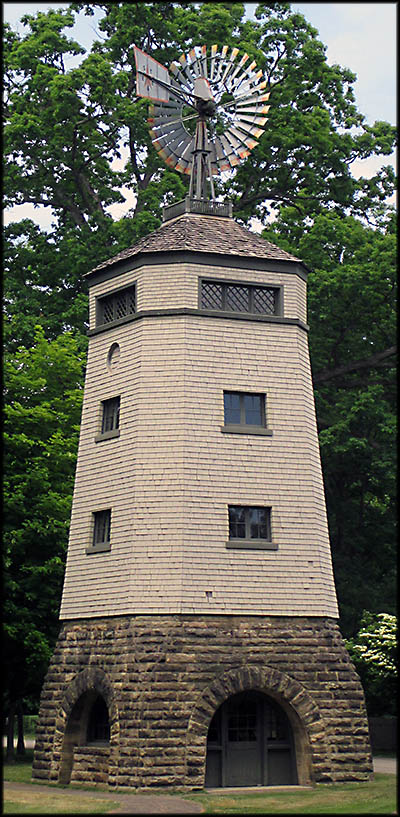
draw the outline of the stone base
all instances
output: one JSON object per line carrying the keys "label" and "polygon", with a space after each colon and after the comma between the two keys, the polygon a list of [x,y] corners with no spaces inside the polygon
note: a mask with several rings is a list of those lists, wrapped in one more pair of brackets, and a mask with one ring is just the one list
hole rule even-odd
{"label": "stone base", "polygon": [[[173,615],[142,615],[66,622],[62,627],[43,688],[33,764],[33,778],[64,783],[98,783],[139,788],[163,787],[204,788],[208,728],[215,711],[229,697],[245,690],[257,690],[277,702],[289,719],[293,736],[297,783],[305,786],[310,783],[367,780],[373,772],[364,694],[335,620],[310,617]],[[110,743],[106,746],[85,745],[90,705],[99,693],[107,703],[110,725]]]}

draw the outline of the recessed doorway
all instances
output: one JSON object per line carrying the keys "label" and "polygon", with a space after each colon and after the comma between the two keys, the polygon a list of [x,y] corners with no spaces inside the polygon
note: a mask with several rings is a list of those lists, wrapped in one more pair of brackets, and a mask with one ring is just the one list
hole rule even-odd
{"label": "recessed doorway", "polygon": [[210,788],[217,787],[284,785],[297,784],[297,778],[293,735],[289,720],[285,712],[275,700],[258,691],[246,691],[232,696],[225,701],[214,714],[208,730],[205,786]]}

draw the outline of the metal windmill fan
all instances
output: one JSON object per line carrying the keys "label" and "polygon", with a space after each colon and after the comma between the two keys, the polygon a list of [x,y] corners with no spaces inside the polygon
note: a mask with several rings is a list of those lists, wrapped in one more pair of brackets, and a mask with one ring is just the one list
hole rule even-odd
{"label": "metal windmill fan", "polygon": [[195,199],[207,199],[207,183],[210,187],[211,200],[215,201],[213,174],[233,169],[258,143],[258,139],[263,132],[269,108],[266,104],[270,94],[265,92],[267,83],[254,61],[247,65],[250,56],[246,53],[238,60],[239,50],[234,47],[228,57],[229,46],[224,46],[219,54],[216,45],[211,46],[211,53],[207,56],[207,48],[204,44],[198,51],[194,49],[170,65],[170,71],[134,45],[137,74],[136,79],[137,95],[152,100],[148,120],[153,144],[159,154],[171,168],[190,175],[189,197]]}

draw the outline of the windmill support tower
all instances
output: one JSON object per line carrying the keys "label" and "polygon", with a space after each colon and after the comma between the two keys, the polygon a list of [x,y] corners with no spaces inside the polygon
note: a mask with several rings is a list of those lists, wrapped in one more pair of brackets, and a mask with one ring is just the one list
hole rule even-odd
{"label": "windmill support tower", "polygon": [[60,615],[61,631],[43,688],[33,767],[33,778],[63,783],[107,783],[111,786],[195,788],[258,785],[302,784],[370,779],[372,767],[364,694],[339,630],[308,350],[306,306],[307,270],[302,261],[236,224],[227,205],[195,195],[166,209],[162,227],[88,273],[90,322],[88,359],[66,571]]}

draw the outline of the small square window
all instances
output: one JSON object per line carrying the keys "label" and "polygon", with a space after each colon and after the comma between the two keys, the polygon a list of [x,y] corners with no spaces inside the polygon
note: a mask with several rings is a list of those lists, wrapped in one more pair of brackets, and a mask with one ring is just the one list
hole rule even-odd
{"label": "small square window", "polygon": [[225,426],[222,431],[240,431],[244,433],[251,431],[270,434],[273,432],[268,432],[265,426],[265,394],[255,394],[242,392],[224,391],[224,418]]}
{"label": "small square window", "polygon": [[102,424],[101,431],[103,434],[107,432],[119,429],[120,403],[120,397],[118,396],[102,402],[103,411],[102,412]]}
{"label": "small square window", "polygon": [[272,543],[271,530],[271,508],[267,507],[251,506],[228,506],[229,526],[229,540],[226,547],[238,547],[262,549],[277,549],[277,546]]}

